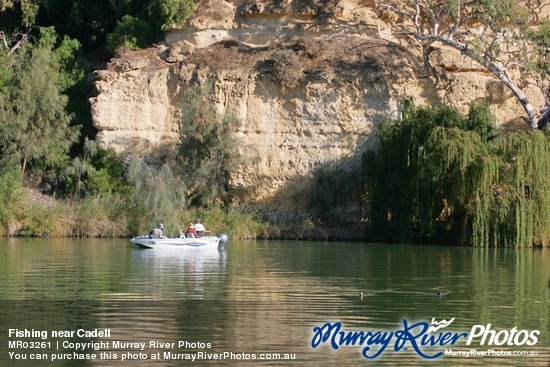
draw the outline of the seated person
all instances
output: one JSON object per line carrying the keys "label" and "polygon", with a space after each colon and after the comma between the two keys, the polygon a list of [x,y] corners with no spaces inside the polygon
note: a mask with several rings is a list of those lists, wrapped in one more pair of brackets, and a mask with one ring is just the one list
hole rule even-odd
{"label": "seated person", "polygon": [[152,238],[163,238],[163,224],[161,223],[157,225],[150,233],[152,236]]}
{"label": "seated person", "polygon": [[186,237],[191,238],[197,238],[198,236],[197,232],[194,227],[193,223],[190,223],[186,231]]}
{"label": "seated person", "polygon": [[205,227],[201,224],[199,219],[196,219],[195,222],[194,227],[198,235],[198,237],[202,237],[205,233],[206,232]]}

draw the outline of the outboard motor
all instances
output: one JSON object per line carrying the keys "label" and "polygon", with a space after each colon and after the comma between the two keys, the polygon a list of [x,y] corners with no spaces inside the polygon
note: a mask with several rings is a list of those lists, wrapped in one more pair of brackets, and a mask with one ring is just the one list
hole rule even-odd
{"label": "outboard motor", "polygon": [[219,247],[223,247],[227,244],[228,240],[228,236],[225,234],[217,234],[217,236],[216,237],[220,239],[219,243]]}

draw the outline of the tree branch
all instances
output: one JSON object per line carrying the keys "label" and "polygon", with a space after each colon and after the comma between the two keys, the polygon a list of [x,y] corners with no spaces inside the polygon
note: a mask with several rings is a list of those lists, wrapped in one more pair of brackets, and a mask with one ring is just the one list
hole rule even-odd
{"label": "tree branch", "polygon": [[[448,46],[458,51],[463,55],[480,64],[511,90],[524,109],[528,116],[529,124],[532,129],[537,128],[541,117],[529,101],[523,92],[506,73],[511,67],[517,67],[523,70],[527,67],[521,63],[521,56],[515,55],[513,49],[502,50],[502,42],[506,40],[504,35],[507,28],[502,29],[502,25],[515,20],[510,17],[510,13],[500,14],[501,18],[495,19],[491,18],[485,19],[489,13],[484,13],[484,9],[476,9],[472,7],[478,2],[466,2],[459,0],[455,5],[456,9],[443,2],[437,2],[433,6],[429,0],[413,0],[408,7],[401,2],[389,0],[378,0],[377,6],[391,11],[412,22],[400,24],[415,35],[426,51],[431,44],[438,42]],[[472,29],[464,22],[469,19],[477,19],[476,28]],[[506,51],[507,58],[500,57]],[[443,24],[447,29],[441,30]],[[424,52],[424,57],[426,60],[426,52]]]}
{"label": "tree branch", "polygon": [[7,52],[9,49],[9,45],[8,47],[7,41],[5,35],[6,34],[2,31],[0,31],[0,39],[1,39],[5,49]]}
{"label": "tree branch", "polygon": [[21,47],[21,45],[29,40],[29,35],[26,33],[22,33],[18,32],[13,34],[11,37],[12,41],[16,39],[17,37],[17,41],[13,43],[12,47],[8,43],[8,36],[7,38],[4,31],[0,31],[0,38],[7,53],[9,55],[13,54],[15,51]]}

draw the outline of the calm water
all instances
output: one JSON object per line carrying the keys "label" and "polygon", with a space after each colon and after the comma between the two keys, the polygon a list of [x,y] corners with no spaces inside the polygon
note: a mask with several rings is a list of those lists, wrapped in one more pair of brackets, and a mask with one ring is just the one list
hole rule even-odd
{"label": "calm water", "polygon": [[[409,366],[550,366],[550,250],[473,249],[460,247],[339,243],[259,241],[231,241],[225,251],[187,254],[136,249],[128,240],[0,239],[0,366],[154,366],[207,365],[332,366],[336,365]],[[441,332],[470,332],[473,326],[491,324],[492,330],[541,330],[534,346],[482,346],[478,337],[469,347],[463,338],[455,344],[436,348],[421,347],[430,356],[446,349],[487,351],[530,352],[537,356],[509,357],[497,356],[473,357],[443,356],[433,361],[422,359],[411,347],[395,352],[393,341],[377,359],[367,360],[361,354],[364,346],[342,346],[336,351],[326,343],[312,349],[313,328],[329,322],[341,322],[345,331],[395,331],[404,329],[403,322],[431,322],[432,318],[438,320],[455,318],[454,322]],[[233,359],[188,361],[164,359],[164,351],[180,355],[200,352],[232,355]],[[110,337],[51,336],[53,330],[74,331],[110,329]],[[49,342],[45,349],[9,348],[8,340]],[[9,337],[9,329],[47,331],[47,338]],[[245,360],[246,355],[286,354],[295,360],[277,361]],[[76,346],[67,343],[102,342],[110,344],[75,352]],[[112,345],[113,341],[147,344],[144,350]],[[74,353],[88,353],[88,359],[52,361],[53,355],[75,358]],[[176,344],[165,348],[151,347],[150,341]],[[120,359],[129,352],[131,357],[148,357],[137,362]],[[10,359],[9,351],[28,360]],[[49,359],[40,361],[29,359],[41,356]],[[151,360],[158,352],[161,360]]]}

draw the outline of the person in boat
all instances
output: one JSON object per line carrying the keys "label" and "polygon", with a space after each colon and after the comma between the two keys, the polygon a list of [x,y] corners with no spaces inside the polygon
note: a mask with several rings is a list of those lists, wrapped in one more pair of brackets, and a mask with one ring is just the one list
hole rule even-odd
{"label": "person in boat", "polygon": [[198,237],[202,237],[205,234],[206,230],[205,228],[198,218],[197,220],[196,218],[194,226],[195,230],[197,233]]}
{"label": "person in boat", "polygon": [[160,223],[151,231],[150,235],[151,234],[153,238],[163,238],[163,225],[164,224]]}
{"label": "person in boat", "polygon": [[186,231],[186,237],[192,237],[197,238],[198,236],[197,232],[193,223],[190,223]]}

